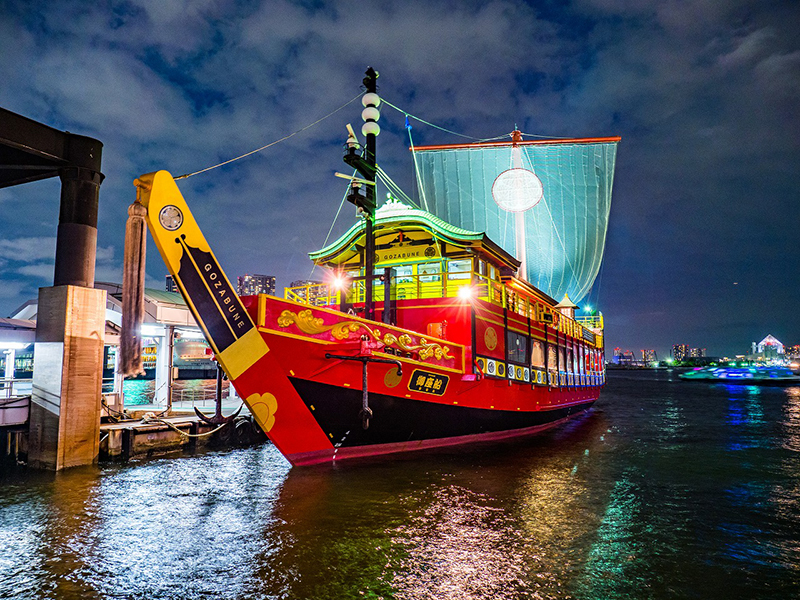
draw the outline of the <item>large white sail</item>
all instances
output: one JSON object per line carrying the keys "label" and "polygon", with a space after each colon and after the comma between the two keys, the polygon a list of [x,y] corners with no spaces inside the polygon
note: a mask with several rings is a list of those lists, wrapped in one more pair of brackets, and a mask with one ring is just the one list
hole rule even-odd
{"label": "large white sail", "polygon": [[[556,299],[566,294],[577,303],[587,294],[597,276],[603,256],[609,213],[618,138],[580,139],[513,142],[442,146],[415,147],[420,183],[429,211],[451,224],[474,231],[484,231],[508,252],[525,257],[527,268],[526,279]],[[534,172],[541,182],[543,193],[540,201],[524,213],[525,252],[518,251],[515,230],[518,217],[500,207],[492,195],[493,182],[506,170],[519,168]]]}

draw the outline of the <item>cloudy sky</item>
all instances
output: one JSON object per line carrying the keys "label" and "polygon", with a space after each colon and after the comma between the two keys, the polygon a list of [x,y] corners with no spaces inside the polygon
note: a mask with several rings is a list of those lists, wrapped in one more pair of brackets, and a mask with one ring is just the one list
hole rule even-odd
{"label": "cloudy sky", "polygon": [[[380,95],[407,112],[460,134],[486,139],[510,132],[516,123],[525,133],[570,137],[621,136],[605,262],[591,295],[606,316],[608,348],[656,348],[662,357],[674,342],[707,348],[710,354],[737,353],[770,332],[786,343],[800,343],[798,246],[800,149],[800,43],[797,35],[800,3],[737,0],[413,1],[277,1],[145,0],[90,2],[5,0],[0,7],[0,106],[53,127],[96,138],[104,142],[96,279],[120,281],[126,207],[134,200],[133,178],[161,168],[178,175],[213,165],[295,132],[355,98],[367,65],[380,71]],[[248,272],[275,274],[280,288],[311,273],[306,253],[323,245],[345,189],[331,174],[340,169],[346,122],[360,123],[360,105],[354,102],[318,125],[243,161],[181,181],[181,188],[229,277]],[[6,316],[52,280],[60,184],[56,179],[0,190],[0,316]],[[413,180],[403,115],[385,108],[378,150],[383,168],[411,194]],[[458,142],[462,139],[413,121],[416,144]],[[148,247],[148,285],[161,288],[166,271],[152,242]],[[348,204],[333,230],[335,236],[354,221]]]}

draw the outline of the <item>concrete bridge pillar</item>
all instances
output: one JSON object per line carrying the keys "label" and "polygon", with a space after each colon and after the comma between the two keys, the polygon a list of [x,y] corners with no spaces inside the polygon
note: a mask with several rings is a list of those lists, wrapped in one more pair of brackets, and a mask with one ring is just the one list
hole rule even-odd
{"label": "concrete bridge pillar", "polygon": [[59,470],[70,467],[96,463],[98,458],[101,405],[102,364],[105,330],[105,314],[106,294],[104,290],[68,285],[40,288],[39,294],[30,421],[28,464],[33,468]]}

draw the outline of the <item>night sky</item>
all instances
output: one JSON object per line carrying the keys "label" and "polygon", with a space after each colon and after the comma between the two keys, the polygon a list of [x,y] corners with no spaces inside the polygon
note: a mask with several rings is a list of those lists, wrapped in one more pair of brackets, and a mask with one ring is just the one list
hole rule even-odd
{"label": "night sky", "polygon": [[[529,134],[571,137],[621,136],[604,265],[589,297],[606,314],[607,350],[655,348],[663,359],[675,342],[706,348],[711,355],[742,353],[770,332],[786,344],[800,344],[798,243],[800,150],[800,2],[705,0],[580,0],[572,2],[365,1],[237,2],[219,1],[41,2],[5,0],[0,7],[0,106],[56,128],[96,138],[104,142],[96,279],[120,281],[126,210],[136,195],[131,181],[140,174],[164,168],[177,176],[213,165],[293,133],[356,97],[367,65],[380,71],[379,93],[394,105],[431,123],[474,138],[493,138],[518,128]],[[346,122],[361,128],[358,100],[316,126],[245,160],[178,182],[195,215],[230,279],[246,272],[276,275],[279,288],[311,274],[307,252],[322,248],[346,186],[332,172],[347,170],[340,158]],[[52,281],[60,183],[53,179],[0,190],[0,316],[6,316]],[[387,107],[382,112],[377,154],[382,167],[412,196],[414,185],[403,115]],[[468,141],[411,120],[415,145]],[[152,242],[148,243],[147,284],[163,290],[165,269]],[[354,211],[347,203],[330,235],[337,236],[353,223]]]}

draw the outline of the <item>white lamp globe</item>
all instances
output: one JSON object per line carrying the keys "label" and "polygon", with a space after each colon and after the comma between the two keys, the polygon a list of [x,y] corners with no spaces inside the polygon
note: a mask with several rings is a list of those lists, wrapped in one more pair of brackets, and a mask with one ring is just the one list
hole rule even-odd
{"label": "white lamp globe", "polygon": [[381,100],[378,94],[370,92],[363,95],[362,98],[362,105],[365,107],[370,106],[379,107]]}
{"label": "white lamp globe", "polygon": [[377,136],[380,132],[380,128],[377,122],[372,121],[364,123],[361,129],[362,135],[366,136],[372,134]]}
{"label": "white lamp globe", "polygon": [[362,112],[362,119],[365,121],[373,120],[374,121],[378,121],[380,117],[380,112],[376,107],[370,106],[365,108]]}

